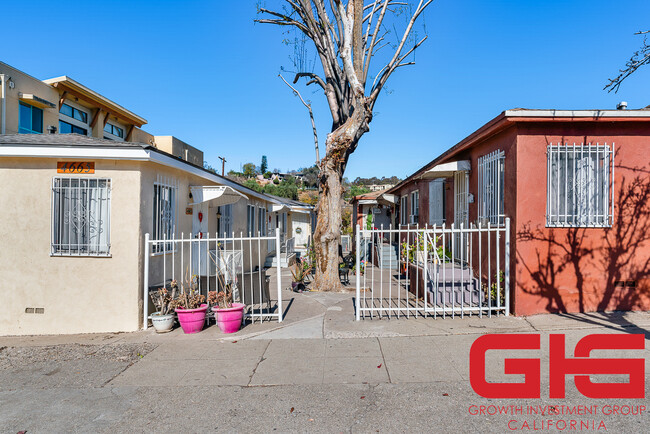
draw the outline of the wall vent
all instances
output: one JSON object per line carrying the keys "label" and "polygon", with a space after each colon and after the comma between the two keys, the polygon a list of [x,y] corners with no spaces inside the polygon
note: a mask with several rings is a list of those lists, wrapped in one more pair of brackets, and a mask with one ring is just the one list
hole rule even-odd
{"label": "wall vent", "polygon": [[25,309],[25,313],[28,314],[44,314],[44,308],[40,307],[28,307],[26,308]]}

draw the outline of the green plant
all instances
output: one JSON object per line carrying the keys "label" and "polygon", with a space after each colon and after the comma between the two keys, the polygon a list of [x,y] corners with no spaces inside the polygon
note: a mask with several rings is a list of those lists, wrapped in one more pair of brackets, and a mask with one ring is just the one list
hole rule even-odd
{"label": "green plant", "polygon": [[491,284],[488,291],[488,284],[483,283],[483,291],[486,297],[490,296],[489,297],[492,302],[492,306],[497,304],[497,290],[499,299],[502,300],[502,305],[505,299],[504,276],[504,272],[500,269],[496,275],[495,273],[494,279],[494,283]]}
{"label": "green plant", "polygon": [[293,269],[290,269],[293,278],[293,282],[298,283],[303,283],[308,274],[311,272],[311,265],[304,261],[301,263],[296,263]]}
{"label": "green plant", "polygon": [[367,230],[371,230],[372,229],[373,217],[371,212],[370,211],[367,215],[366,220],[366,228]]}

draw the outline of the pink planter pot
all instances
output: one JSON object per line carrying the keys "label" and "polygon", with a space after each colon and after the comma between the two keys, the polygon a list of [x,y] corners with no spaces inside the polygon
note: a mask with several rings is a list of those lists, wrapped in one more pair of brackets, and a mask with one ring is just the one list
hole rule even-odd
{"label": "pink planter pot", "polygon": [[181,327],[186,334],[191,334],[200,332],[203,328],[205,323],[206,313],[208,308],[208,304],[202,304],[201,307],[193,309],[175,309]]}
{"label": "pink planter pot", "polygon": [[218,326],[223,333],[233,333],[239,331],[242,323],[244,304],[238,303],[233,303],[231,308],[225,308],[223,309],[216,306],[211,309],[216,313]]}

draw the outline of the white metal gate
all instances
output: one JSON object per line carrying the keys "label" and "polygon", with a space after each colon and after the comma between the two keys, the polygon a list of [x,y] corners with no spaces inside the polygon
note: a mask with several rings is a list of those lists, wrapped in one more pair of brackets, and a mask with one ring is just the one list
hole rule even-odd
{"label": "white metal gate", "polygon": [[396,238],[385,236],[392,233],[400,242],[398,246],[392,245],[388,248],[397,248],[396,260],[377,260],[372,258],[363,265],[357,254],[356,279],[356,320],[365,317],[404,317],[417,316],[450,317],[470,315],[482,316],[509,315],[510,301],[510,221],[507,217],[503,226],[463,226],[446,225],[411,229],[362,229],[357,225],[356,248],[360,252],[360,240],[367,237],[376,240]]}
{"label": "white metal gate", "polygon": [[[145,234],[144,251],[143,301],[143,329],[148,326],[150,292],[162,287],[169,288],[170,283],[175,280],[181,285],[195,287],[207,300],[209,292],[222,290],[223,285],[231,284],[233,288],[233,301],[246,304],[245,317],[251,321],[277,319],[280,323],[283,318],[283,310],[281,293],[282,283],[282,275],[279,260],[274,268],[264,268],[266,257],[271,248],[280,250],[280,231],[276,230],[275,236],[233,236],[210,237],[209,233],[185,237],[183,233],[179,238],[151,240],[149,234]],[[275,279],[275,285],[270,284]]]}

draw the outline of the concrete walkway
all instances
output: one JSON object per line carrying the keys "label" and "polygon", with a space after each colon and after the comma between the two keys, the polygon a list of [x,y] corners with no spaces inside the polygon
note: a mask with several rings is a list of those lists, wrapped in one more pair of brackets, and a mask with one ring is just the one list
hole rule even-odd
{"label": "concrete walkway", "polygon": [[[145,354],[134,363],[80,360],[20,365],[0,370],[0,419],[7,432],[98,431],[114,432],[189,431],[215,430],[224,432],[235,431],[397,432],[406,429],[417,431],[507,431],[508,416],[474,416],[467,409],[472,404],[547,405],[549,400],[508,401],[486,400],[475,394],[469,384],[469,349],[477,336],[487,333],[541,333],[543,349],[535,355],[548,367],[548,333],[565,333],[569,350],[583,336],[594,333],[644,333],[650,337],[650,316],[649,312],[571,315],[541,315],[527,318],[385,319],[354,321],[352,293],[295,293],[285,290],[286,321],[250,324],[234,335],[224,335],[213,325],[197,335],[185,335],[179,330],[158,336],[151,330],[127,334],[0,338],[0,347],[31,348],[42,346],[44,353],[62,345],[79,344],[91,355],[98,349],[119,348],[130,345],[147,345]],[[647,412],[639,416],[599,416],[613,432],[643,432],[648,423]],[[521,352],[488,352],[487,377],[489,381],[505,380],[504,357],[521,356]],[[612,404],[604,401],[584,398],[571,383],[567,388],[567,399],[555,404]],[[646,392],[648,388],[650,350],[646,344]],[[541,415],[527,419],[546,420]]]}

